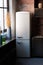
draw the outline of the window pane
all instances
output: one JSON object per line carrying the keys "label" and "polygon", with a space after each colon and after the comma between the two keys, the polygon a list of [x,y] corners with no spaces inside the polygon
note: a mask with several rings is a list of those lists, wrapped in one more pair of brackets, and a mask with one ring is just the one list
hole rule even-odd
{"label": "window pane", "polygon": [[4,7],[7,7],[7,0],[4,0]]}
{"label": "window pane", "polygon": [[0,0],[0,7],[3,7],[3,0]]}
{"label": "window pane", "polygon": [[3,9],[0,9],[0,24],[2,31],[3,29]]}
{"label": "window pane", "polygon": [[6,21],[7,13],[7,9],[4,9],[4,16],[5,28],[7,28],[6,23],[7,19]]}

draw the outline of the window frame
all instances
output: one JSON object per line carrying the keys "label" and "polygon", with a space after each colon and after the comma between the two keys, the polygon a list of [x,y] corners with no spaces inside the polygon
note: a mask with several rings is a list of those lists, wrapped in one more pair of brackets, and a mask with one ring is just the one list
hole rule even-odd
{"label": "window frame", "polygon": [[0,9],[3,9],[3,30],[5,30],[5,26],[4,15],[4,10],[6,9],[8,13],[9,9],[9,0],[7,0],[7,7],[4,7],[4,0],[3,1],[3,7],[0,7]]}

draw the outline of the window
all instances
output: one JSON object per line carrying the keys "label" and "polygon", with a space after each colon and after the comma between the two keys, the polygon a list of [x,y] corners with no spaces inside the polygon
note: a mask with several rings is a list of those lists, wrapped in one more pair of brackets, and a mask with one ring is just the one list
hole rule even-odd
{"label": "window", "polygon": [[1,30],[6,29],[6,20],[7,8],[7,0],[0,0],[0,24]]}

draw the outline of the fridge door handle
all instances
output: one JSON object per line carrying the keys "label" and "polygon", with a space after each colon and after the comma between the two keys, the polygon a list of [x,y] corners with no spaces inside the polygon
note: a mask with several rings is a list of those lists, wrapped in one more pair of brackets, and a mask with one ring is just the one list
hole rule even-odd
{"label": "fridge door handle", "polygon": [[22,37],[16,37],[19,38],[24,38]]}
{"label": "fridge door handle", "polygon": [[17,42],[18,44],[22,44],[22,42]]}

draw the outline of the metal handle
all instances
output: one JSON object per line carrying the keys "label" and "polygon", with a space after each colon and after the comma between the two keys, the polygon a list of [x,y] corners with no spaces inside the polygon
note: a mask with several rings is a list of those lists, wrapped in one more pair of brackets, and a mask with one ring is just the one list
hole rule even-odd
{"label": "metal handle", "polygon": [[16,42],[19,44],[21,44],[21,42]]}
{"label": "metal handle", "polygon": [[21,44],[23,42],[18,42],[16,43]]}
{"label": "metal handle", "polygon": [[19,38],[24,38],[22,37],[16,37]]}

